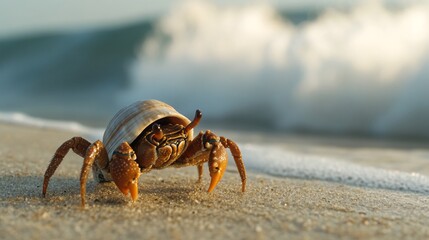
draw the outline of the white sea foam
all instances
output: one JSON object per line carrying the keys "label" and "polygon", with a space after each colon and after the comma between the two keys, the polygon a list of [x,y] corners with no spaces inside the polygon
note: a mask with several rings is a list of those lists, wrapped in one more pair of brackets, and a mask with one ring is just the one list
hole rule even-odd
{"label": "white sea foam", "polygon": [[[287,177],[305,179],[310,179],[335,182],[350,185],[413,192],[429,194],[429,177],[419,174],[388,170],[354,164],[346,159],[338,159],[317,155],[311,155],[294,152],[282,149],[278,147],[239,143],[245,162],[246,168],[254,172],[258,172],[280,177]],[[78,123],[47,120],[28,116],[20,113],[0,113],[0,122],[4,122],[44,128],[49,128],[65,130],[83,134],[90,139],[94,140],[102,137],[103,129],[96,129],[84,126]]]}
{"label": "white sea foam", "polygon": [[91,128],[76,122],[64,121],[51,120],[33,117],[22,113],[16,112],[0,112],[0,122],[2,122],[27,126],[31,126],[41,128],[45,128],[56,129],[74,132],[82,134],[89,137],[92,140],[101,139],[104,129]]}
{"label": "white sea foam", "polygon": [[315,155],[309,155],[283,150],[276,147],[260,146],[252,144],[241,144],[240,146],[246,161],[246,168],[276,176],[283,177],[288,177],[304,179],[311,179],[336,182],[356,186],[406,191],[429,194],[429,177],[416,173],[409,173],[405,172],[388,170],[372,167],[358,165],[339,159]]}
{"label": "white sea foam", "polygon": [[339,133],[357,132],[384,135],[398,135],[429,136],[429,41],[429,4],[411,5],[400,10],[390,10],[373,0],[348,12],[329,10],[314,20],[298,25],[294,25],[280,17],[273,7],[266,5],[249,5],[238,7],[223,7],[201,1],[181,5],[161,19],[153,36],[143,43],[138,59],[132,64],[131,73],[133,81],[132,89],[120,95],[122,101],[127,96],[133,99],[150,98],[160,99],[173,104],[182,112],[190,116],[196,105],[202,109],[210,109],[205,116],[209,119],[237,119],[260,122],[284,129],[303,129]]}

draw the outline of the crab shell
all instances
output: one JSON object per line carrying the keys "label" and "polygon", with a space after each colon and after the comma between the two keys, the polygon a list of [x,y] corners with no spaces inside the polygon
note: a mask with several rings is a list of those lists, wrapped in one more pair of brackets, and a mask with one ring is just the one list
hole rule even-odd
{"label": "crab shell", "polygon": [[[171,106],[163,102],[156,100],[147,100],[145,101],[139,101],[121,109],[111,120],[107,126],[103,136],[103,142],[107,150],[109,158],[110,159],[114,151],[121,143],[126,142],[130,144],[148,127],[155,122],[163,119],[163,123],[181,124],[179,125],[187,126],[191,121],[187,118],[178,112]],[[193,139],[193,131],[191,130],[189,134],[189,139]]]}

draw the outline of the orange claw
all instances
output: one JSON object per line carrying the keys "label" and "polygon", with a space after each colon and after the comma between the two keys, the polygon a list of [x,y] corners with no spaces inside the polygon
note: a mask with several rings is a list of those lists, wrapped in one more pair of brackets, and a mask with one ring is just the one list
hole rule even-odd
{"label": "orange claw", "polygon": [[209,170],[211,178],[210,186],[209,187],[208,192],[212,192],[219,182],[224,174],[224,173],[226,169],[228,160],[228,156],[225,149],[223,145],[219,143],[215,144],[214,143],[210,154],[208,165],[209,165]]}
{"label": "orange claw", "polygon": [[125,195],[131,194],[132,201],[136,201],[138,198],[138,179],[140,176],[140,170],[139,165],[135,162],[136,156],[133,150],[128,143],[124,142],[114,151],[110,165],[110,172],[114,182],[121,192]]}
{"label": "orange claw", "polygon": [[133,181],[131,181],[127,186],[126,184],[122,185],[123,184],[116,184],[121,192],[126,196],[127,196],[129,192],[131,196],[133,202],[137,200],[138,198],[138,181],[137,179]]}

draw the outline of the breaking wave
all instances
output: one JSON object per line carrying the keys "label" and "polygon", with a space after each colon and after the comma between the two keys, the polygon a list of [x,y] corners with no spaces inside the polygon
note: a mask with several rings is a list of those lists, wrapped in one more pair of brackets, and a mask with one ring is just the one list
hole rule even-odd
{"label": "breaking wave", "polygon": [[359,6],[349,11],[327,10],[315,18],[295,25],[269,5],[256,5],[236,7],[222,7],[204,2],[194,2],[180,6],[159,20],[152,35],[143,42],[137,59],[131,66],[132,87],[120,96],[124,102],[142,98],[156,98],[172,103],[180,110],[191,116],[195,107],[205,110],[205,116],[211,120],[225,120],[251,122],[278,129],[314,131],[332,133],[361,133],[387,136],[398,135],[429,137],[429,131],[429,40],[429,5],[414,5],[394,10],[373,2]]}

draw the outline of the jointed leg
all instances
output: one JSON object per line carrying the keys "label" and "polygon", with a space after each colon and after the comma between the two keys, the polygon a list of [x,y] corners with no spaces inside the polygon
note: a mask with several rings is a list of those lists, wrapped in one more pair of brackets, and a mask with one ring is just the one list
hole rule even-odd
{"label": "jointed leg", "polygon": [[242,192],[246,191],[245,190],[246,182],[246,172],[244,164],[242,158],[241,152],[239,148],[236,143],[231,140],[222,136],[221,135],[220,140],[222,144],[225,148],[229,148],[234,159],[242,181]]}
{"label": "jointed leg", "polygon": [[80,179],[81,197],[81,204],[83,208],[85,206],[86,184],[89,172],[95,160],[97,165],[101,168],[107,168],[108,158],[107,152],[103,145],[101,141],[98,140],[95,142],[87,149],[85,157],[83,163],[81,171]]}
{"label": "jointed leg", "polygon": [[198,182],[199,184],[202,180],[203,170],[203,164],[200,164],[197,166],[198,170]]}
{"label": "jointed leg", "polygon": [[80,156],[84,157],[87,149],[90,145],[90,142],[81,137],[74,137],[69,140],[63,143],[56,151],[44,175],[44,179],[42,193],[45,198],[47,190],[47,189],[49,182],[50,179],[70,149],[71,149]]}

